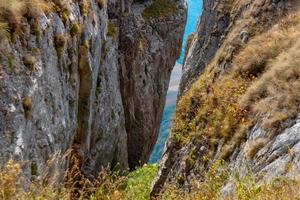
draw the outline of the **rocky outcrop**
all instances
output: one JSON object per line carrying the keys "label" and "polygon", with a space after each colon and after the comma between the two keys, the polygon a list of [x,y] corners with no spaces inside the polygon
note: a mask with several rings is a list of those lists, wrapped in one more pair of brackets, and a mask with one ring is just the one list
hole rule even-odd
{"label": "rocky outcrop", "polygon": [[215,0],[203,0],[203,10],[197,29],[190,39],[186,49],[184,62],[182,76],[179,88],[179,92],[178,96],[180,97],[185,91],[189,89],[192,83],[194,83],[203,71],[205,67],[212,59],[215,55],[218,49],[221,45],[224,38],[227,34],[227,29],[230,23],[230,12],[223,8],[219,7],[219,1]]}
{"label": "rocky outcrop", "polygon": [[143,19],[143,11],[152,5],[152,2],[143,3],[127,1],[109,1],[107,6],[98,1],[70,1],[68,5],[57,3],[51,12],[41,12],[36,19],[23,16],[20,32],[12,33],[11,39],[5,39],[1,41],[0,80],[0,121],[1,145],[0,150],[2,163],[6,162],[10,157],[24,162],[24,170],[29,176],[46,175],[44,172],[63,174],[68,167],[69,156],[76,155],[80,161],[83,172],[88,175],[96,175],[103,166],[119,164],[121,168],[133,167],[146,161],[157,136],[171,70],[179,54],[185,21],[185,6],[183,1],[170,1],[176,8],[176,12],[170,13],[162,18]]}
{"label": "rocky outcrop", "polygon": [[[294,118],[299,114],[299,102],[293,102],[293,117],[288,116],[282,120],[277,120],[271,129],[266,128],[265,120],[272,115],[272,110],[277,108],[269,106],[264,116],[260,113],[253,114],[254,111],[248,108],[244,110],[240,107],[244,93],[254,95],[251,91],[256,85],[255,80],[264,79],[264,74],[278,62],[283,65],[279,60],[275,60],[264,69],[264,64],[260,65],[256,63],[249,65],[255,69],[262,68],[266,71],[250,71],[254,75],[249,79],[249,73],[242,75],[246,77],[245,85],[238,86],[238,92],[227,88],[234,88],[240,79],[241,68],[245,67],[245,62],[238,62],[243,59],[250,60],[252,55],[246,58],[242,52],[250,45],[249,49],[258,43],[250,40],[263,33],[270,34],[281,26],[286,26],[284,30],[289,31],[288,21],[299,15],[299,4],[294,1],[255,1],[247,2],[229,1],[233,4],[226,1],[204,1],[203,14],[197,30],[188,43],[188,47],[183,68],[184,72],[180,87],[181,93],[174,119],[174,127],[163,156],[158,174],[153,183],[152,196],[162,192],[170,185],[175,185],[186,192],[191,192],[195,180],[201,182],[205,181],[205,174],[210,168],[211,164],[220,159],[225,160],[232,174],[222,189],[222,194],[226,196],[234,191],[233,174],[237,172],[242,176],[253,173],[257,181],[271,180],[279,176],[294,178],[298,176],[299,160],[299,117]],[[247,123],[245,118],[241,118],[241,121],[229,120],[230,115],[237,119],[239,114],[232,114],[230,109],[247,112]],[[286,47],[291,49],[288,54],[292,55],[298,47],[295,47],[291,44]],[[271,101],[274,97],[265,91],[263,98]],[[276,57],[283,53],[284,45],[272,58]],[[262,45],[259,49],[267,48],[265,52],[272,51],[267,47]],[[266,82],[266,87],[270,87],[271,82]],[[291,64],[284,69],[293,68]],[[285,41],[291,39],[286,35]],[[283,105],[280,109],[287,109]],[[269,60],[268,56],[262,59]],[[241,131],[243,126],[248,127]],[[296,10],[298,14],[292,15]],[[235,99],[232,105],[231,99]],[[249,105],[252,109],[255,105]],[[259,103],[262,107],[267,106]],[[285,60],[289,60],[288,55]],[[253,83],[253,87],[248,88]],[[253,104],[257,103],[253,100]]]}
{"label": "rocky outcrop", "polygon": [[171,72],[175,63],[174,61],[179,57],[180,49],[176,48],[181,44],[181,36],[184,30],[185,18],[185,5],[181,2],[178,7],[175,15],[170,15],[162,20],[158,19],[146,20],[141,17],[141,11],[140,7],[132,7],[132,14],[128,16],[122,21],[120,37],[120,65],[121,69],[120,73],[121,87],[125,111],[126,127],[128,135],[128,148],[129,166],[132,168],[145,162],[149,159],[150,153],[156,141],[158,134],[170,78]]}

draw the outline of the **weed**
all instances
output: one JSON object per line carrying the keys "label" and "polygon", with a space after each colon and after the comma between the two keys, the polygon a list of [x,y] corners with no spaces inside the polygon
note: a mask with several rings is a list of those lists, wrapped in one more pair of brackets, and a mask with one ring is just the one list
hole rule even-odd
{"label": "weed", "polygon": [[73,24],[70,30],[70,33],[71,37],[75,37],[80,31],[80,25],[78,23],[74,23],[76,24]]}
{"label": "weed", "polygon": [[66,43],[66,37],[64,35],[60,34],[61,35],[56,35],[54,39],[56,51],[57,51],[58,57],[61,57],[64,51]]}
{"label": "weed", "polygon": [[107,34],[108,36],[114,38],[115,40],[117,36],[117,32],[116,29],[114,25],[111,21],[109,21],[108,26]]}
{"label": "weed", "polygon": [[105,0],[97,0],[98,5],[100,9],[103,9],[107,3],[107,1]]}
{"label": "weed", "polygon": [[35,69],[35,62],[36,62],[34,57],[31,55],[28,54],[24,56],[23,61],[24,64],[32,73]]}
{"label": "weed", "polygon": [[25,115],[26,120],[27,119],[31,118],[32,114],[31,109],[32,111],[32,106],[33,106],[31,98],[27,97],[23,98],[22,102]]}

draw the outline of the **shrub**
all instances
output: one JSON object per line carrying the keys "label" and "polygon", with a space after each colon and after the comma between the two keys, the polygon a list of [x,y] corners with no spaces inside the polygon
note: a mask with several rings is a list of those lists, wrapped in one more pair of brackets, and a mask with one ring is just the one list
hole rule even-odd
{"label": "shrub", "polygon": [[41,0],[28,0],[24,1],[20,0],[0,0],[0,23],[2,20],[2,23],[7,23],[12,31],[18,31],[20,27],[20,22],[22,17],[25,16],[28,18],[36,18],[41,12],[46,11],[50,11],[51,7],[50,3],[47,3]]}
{"label": "shrub", "polygon": [[35,69],[35,62],[36,62],[34,57],[31,55],[28,54],[24,56],[23,61],[24,64],[32,73]]}
{"label": "shrub", "polygon": [[117,36],[117,32],[116,29],[114,25],[111,21],[109,21],[108,26],[107,34],[108,36],[114,38],[115,40]]}
{"label": "shrub", "polygon": [[59,34],[55,36],[54,40],[55,46],[58,56],[59,57],[61,57],[64,51],[64,50],[66,43],[66,38],[63,34]]}
{"label": "shrub", "polygon": [[31,109],[32,111],[32,100],[28,97],[24,97],[26,98],[23,98],[22,102],[24,111],[25,113],[25,118],[27,119],[31,118],[32,114]]}
{"label": "shrub", "polygon": [[103,9],[107,3],[107,1],[105,0],[97,0],[98,5],[100,9]]}
{"label": "shrub", "polygon": [[80,31],[80,25],[78,23],[74,23],[76,24],[73,24],[70,30],[70,33],[71,37],[75,37]]}
{"label": "shrub", "polygon": [[157,18],[165,18],[169,16],[174,13],[175,13],[176,9],[176,5],[170,0],[153,0],[153,3],[143,11],[142,16],[143,16],[145,20],[149,20]]}
{"label": "shrub", "polygon": [[3,23],[8,23],[9,27],[14,31],[18,29],[22,15],[24,14],[23,10],[24,6],[24,2],[20,0],[0,0],[0,21],[5,22]]}
{"label": "shrub", "polygon": [[49,12],[52,8],[50,3],[46,3],[45,1],[41,0],[28,0],[26,1],[25,2],[25,11],[24,13],[27,18],[36,18],[44,11]]}
{"label": "shrub", "polygon": [[82,0],[81,2],[80,0],[79,9],[80,7],[80,12],[82,15],[86,15],[87,14],[89,10],[89,6],[90,6],[88,1],[86,0]]}

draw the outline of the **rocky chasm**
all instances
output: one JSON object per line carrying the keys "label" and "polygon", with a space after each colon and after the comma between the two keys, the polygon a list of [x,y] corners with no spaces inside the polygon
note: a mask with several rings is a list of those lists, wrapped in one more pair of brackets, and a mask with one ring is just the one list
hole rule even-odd
{"label": "rocky chasm", "polygon": [[[29,177],[54,173],[63,174],[68,167],[70,155],[79,158],[81,170],[88,176],[97,175],[102,166],[119,164],[121,168],[133,168],[148,161],[151,150],[157,138],[171,72],[176,60],[179,56],[186,18],[186,6],[184,0],[164,1],[115,1],[111,0],[104,4],[96,0],[82,1],[51,1],[52,9],[47,10],[37,7],[34,17],[26,13],[21,16],[16,30],[8,23],[12,31],[9,37],[1,38],[0,65],[0,127],[1,137],[0,144],[1,162],[5,163],[10,158],[25,162],[24,171]],[[157,11],[158,2],[165,7]]]}

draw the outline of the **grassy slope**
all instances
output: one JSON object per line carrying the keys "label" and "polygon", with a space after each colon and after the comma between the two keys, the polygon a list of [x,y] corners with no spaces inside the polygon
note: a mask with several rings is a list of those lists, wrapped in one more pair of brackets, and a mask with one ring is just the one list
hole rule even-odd
{"label": "grassy slope", "polygon": [[125,199],[132,200],[130,199],[134,199],[145,200],[150,199],[150,187],[153,180],[158,170],[158,166],[156,165],[145,165],[141,168],[139,168],[128,175],[128,178],[125,191]]}
{"label": "grassy slope", "polygon": [[231,67],[224,73],[220,75],[218,67],[224,53],[222,47],[218,52],[216,57],[188,92],[179,101],[174,119],[173,136],[173,140],[179,141],[183,146],[192,136],[201,137],[209,141],[212,152],[216,147],[217,143],[220,139],[224,140],[226,144],[223,148],[221,158],[225,160],[235,147],[241,144],[245,139],[247,130],[257,122],[261,122],[263,127],[268,133],[268,137],[266,141],[271,139],[283,128],[282,124],[287,120],[292,119],[299,113],[300,100],[300,96],[298,92],[300,89],[300,81],[299,77],[300,71],[299,65],[300,59],[299,55],[300,17],[300,12],[295,12],[279,22],[279,23],[269,30],[254,37],[234,55],[232,55]]}
{"label": "grassy slope", "polygon": [[[275,136],[280,131],[285,128],[284,122],[295,118],[300,113],[300,55],[300,8],[277,22],[274,22],[273,27],[265,29],[260,21],[255,21],[251,14],[246,12],[244,18],[236,23],[217,53],[215,57],[189,91],[182,97],[177,106],[171,138],[183,147],[193,138],[198,138],[209,142],[211,153],[208,157],[214,157],[218,142],[222,140],[226,143],[222,148],[219,159],[228,159],[234,149],[245,142],[247,132],[255,123],[260,123],[269,136],[253,142],[248,149],[247,156],[251,160],[262,146]],[[299,199],[299,180],[275,180],[257,185],[253,176],[242,178],[236,176],[235,181],[236,191],[231,199]],[[203,182],[195,181],[193,189],[188,193],[183,193],[174,185],[169,188],[165,194],[170,199],[218,199],[220,186],[226,182],[227,177],[223,174],[213,170],[213,177],[209,170]],[[239,38],[239,34],[246,26],[249,30],[250,40],[247,44],[242,44]],[[220,72],[219,67],[224,60],[229,64],[225,72]]]}

